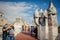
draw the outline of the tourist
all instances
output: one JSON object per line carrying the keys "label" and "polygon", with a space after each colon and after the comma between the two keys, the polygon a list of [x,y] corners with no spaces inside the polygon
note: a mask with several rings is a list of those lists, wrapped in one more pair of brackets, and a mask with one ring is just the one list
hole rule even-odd
{"label": "tourist", "polygon": [[21,31],[22,33],[22,24],[18,22],[14,24],[14,36],[18,36],[16,35],[20,33]]}
{"label": "tourist", "polygon": [[10,26],[8,31],[6,32],[8,33],[7,36],[7,40],[14,40],[14,26]]}
{"label": "tourist", "polygon": [[35,38],[37,38],[37,36],[38,32],[37,34],[38,30],[37,27],[34,28]]}
{"label": "tourist", "polygon": [[3,32],[2,37],[3,37],[2,40],[6,40],[7,38],[7,29],[6,29],[8,26],[8,24],[5,24],[2,29]]}
{"label": "tourist", "polygon": [[34,26],[31,26],[31,36],[34,36]]}

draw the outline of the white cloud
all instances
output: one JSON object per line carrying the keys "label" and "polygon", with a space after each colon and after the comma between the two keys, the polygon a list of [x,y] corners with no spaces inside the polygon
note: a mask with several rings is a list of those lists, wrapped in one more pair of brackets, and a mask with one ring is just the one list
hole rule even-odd
{"label": "white cloud", "polygon": [[[30,16],[29,12],[28,12],[30,10],[32,14],[32,9],[35,9],[38,6],[34,4],[30,4],[25,2],[18,2],[17,4],[16,2],[0,2],[0,11],[6,14],[5,15],[8,18],[9,21],[14,21],[15,18],[19,16],[21,16],[21,17],[26,17],[24,18],[27,23],[27,18],[29,18],[28,16]],[[31,22],[32,20],[30,20]],[[25,12],[27,12],[25,13]],[[30,18],[32,18],[30,17]]]}

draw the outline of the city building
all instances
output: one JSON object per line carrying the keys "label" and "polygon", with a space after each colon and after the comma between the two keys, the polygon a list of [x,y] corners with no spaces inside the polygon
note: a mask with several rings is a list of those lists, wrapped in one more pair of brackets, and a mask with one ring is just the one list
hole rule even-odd
{"label": "city building", "polygon": [[0,26],[2,26],[8,23],[7,19],[4,15],[4,13],[0,12]]}

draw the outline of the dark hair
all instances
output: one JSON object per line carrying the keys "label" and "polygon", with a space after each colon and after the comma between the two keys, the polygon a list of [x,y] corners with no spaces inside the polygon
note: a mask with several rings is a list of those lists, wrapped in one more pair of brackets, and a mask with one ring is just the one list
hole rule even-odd
{"label": "dark hair", "polygon": [[7,25],[9,24],[4,24]]}
{"label": "dark hair", "polygon": [[14,26],[10,26],[12,27],[13,30],[14,28]]}

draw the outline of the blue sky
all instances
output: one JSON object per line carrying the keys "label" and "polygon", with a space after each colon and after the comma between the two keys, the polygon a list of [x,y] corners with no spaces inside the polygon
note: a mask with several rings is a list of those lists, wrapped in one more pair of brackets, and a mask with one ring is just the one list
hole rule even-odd
{"label": "blue sky", "polygon": [[[49,1],[51,0],[0,0],[0,11],[4,12],[6,17],[8,18],[9,22],[13,22],[14,21],[16,17],[21,17],[26,23],[31,24],[32,24],[33,20],[34,9],[35,11],[36,8],[40,8],[38,9],[42,8],[43,10],[48,8],[49,4]],[[58,21],[58,25],[60,25],[60,12],[59,14],[60,10],[60,0],[52,0],[53,3],[57,10],[57,15]],[[11,18],[11,19],[10,20],[10,18]]]}

